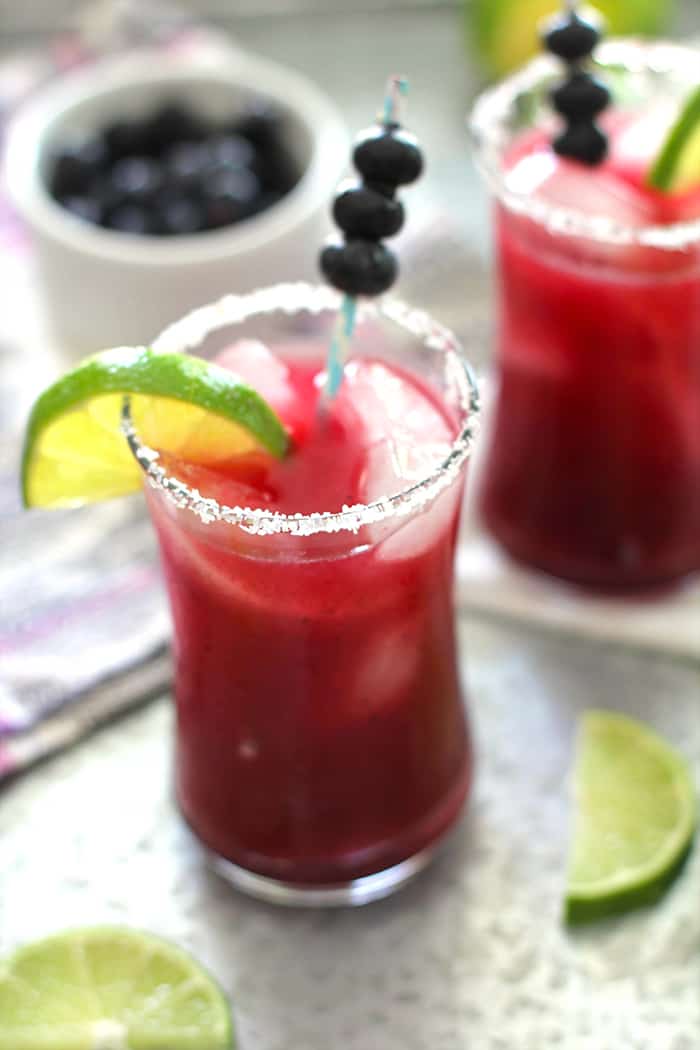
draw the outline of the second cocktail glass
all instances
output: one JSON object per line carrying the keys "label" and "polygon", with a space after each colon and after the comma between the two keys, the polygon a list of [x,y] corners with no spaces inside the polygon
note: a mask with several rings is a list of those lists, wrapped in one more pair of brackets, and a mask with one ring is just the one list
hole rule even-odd
{"label": "second cocktail glass", "polygon": [[[176,669],[176,785],[180,810],[223,872],[242,889],[267,899],[302,904],[362,903],[388,894],[422,868],[461,811],[471,779],[471,754],[456,657],[452,601],[453,556],[465,471],[478,416],[478,391],[453,335],[422,314],[395,303],[362,302],[353,343],[353,368],[380,368],[385,400],[365,425],[382,429],[383,437],[361,451],[359,474],[392,469],[384,453],[415,460],[412,483],[366,503],[302,514],[226,505],[200,492],[197,471],[181,477],[141,443],[132,427],[129,440],[147,476],[148,503],[158,534],[174,622]],[[280,352],[280,366],[322,360],[335,320],[340,296],[328,289],[289,284],[226,300],[197,311],[163,333],[153,348],[217,356],[223,347],[253,338]],[[421,416],[423,398],[449,429],[451,439],[437,455],[444,432],[430,434]],[[421,473],[421,455],[434,440],[431,468]],[[404,423],[410,436],[421,430],[425,448],[399,436]],[[391,418],[393,395],[404,419]],[[306,508],[313,493],[299,491]]]}
{"label": "second cocktail glass", "polygon": [[595,71],[612,90],[613,106],[602,118],[610,141],[610,155],[599,168],[559,158],[548,146],[559,125],[548,100],[549,89],[561,76],[561,65],[549,57],[540,59],[478,100],[472,120],[478,163],[494,195],[498,324],[493,415],[478,503],[484,524],[516,560],[569,580],[604,589],[631,590],[667,584],[700,569],[700,196],[695,192],[676,199],[648,188],[645,176],[671,121],[697,82],[698,52],[673,45],[612,41],[598,49]]}

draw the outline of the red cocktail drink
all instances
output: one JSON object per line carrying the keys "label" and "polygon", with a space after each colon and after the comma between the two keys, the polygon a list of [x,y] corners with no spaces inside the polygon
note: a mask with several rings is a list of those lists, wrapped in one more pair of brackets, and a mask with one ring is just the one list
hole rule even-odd
{"label": "red cocktail drink", "polygon": [[514,558],[555,575],[595,587],[630,590],[663,584],[700,569],[700,231],[683,225],[700,217],[700,193],[671,196],[648,188],[647,171],[674,114],[673,91],[660,89],[671,77],[663,74],[663,60],[677,71],[679,92],[684,64],[675,60],[680,48],[667,53],[652,46],[631,48],[638,62],[657,69],[629,79],[637,94],[636,109],[617,108],[602,121],[610,137],[609,157],[595,169],[556,155],[549,145],[550,129],[528,130],[512,125],[499,145],[496,222],[499,326],[494,413],[479,502],[485,526]]}
{"label": "red cocktail drink", "polygon": [[[450,335],[410,313],[390,323],[379,307],[367,307],[340,392],[331,404],[321,404],[323,357],[335,294],[296,287],[281,290],[281,303],[295,311],[256,314],[254,298],[228,301],[234,306],[216,315],[230,345],[217,359],[258,389],[289,427],[293,450],[283,462],[260,454],[202,467],[162,458],[148,499],[159,537],[175,627],[177,730],[176,780],[179,805],[192,828],[238,883],[266,896],[369,899],[389,891],[418,869],[460,812],[469,786],[471,759],[455,651],[452,603],[453,554],[475,396]],[[184,349],[193,330],[184,323],[167,332],[158,345]],[[268,345],[239,340],[254,334]]]}

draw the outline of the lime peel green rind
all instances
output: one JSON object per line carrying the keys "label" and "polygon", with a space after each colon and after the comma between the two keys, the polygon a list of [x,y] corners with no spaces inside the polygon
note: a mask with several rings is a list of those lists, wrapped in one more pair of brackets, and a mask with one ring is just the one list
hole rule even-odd
{"label": "lime peel green rind", "polygon": [[[647,177],[648,184],[652,187],[665,192],[688,189],[695,185],[700,186],[700,87],[698,87],[688,99],[681,113],[671,129]],[[688,174],[683,158],[692,143],[691,166],[692,174]]]}
{"label": "lime peel green rind", "polygon": [[[260,445],[280,459],[287,451],[288,437],[283,425],[273,410],[257,392],[240,381],[232,372],[197,357],[175,353],[157,353],[146,347],[121,347],[96,354],[86,359],[42,393],[33,406],[26,429],[21,465],[22,495],[26,506],[34,505],[29,489],[34,456],[41,435],[51,423],[85,405],[107,395],[139,395],[189,404],[235,424],[249,432]],[[138,488],[138,481],[131,489]]]}
{"label": "lime peel green rind", "polygon": [[186,953],[174,945],[150,934],[121,927],[97,927],[66,931],[22,947],[0,967],[0,1050],[100,1050],[105,1046],[137,1050],[231,1050],[235,1045],[231,1014],[226,998],[212,977]]}
{"label": "lime peel green rind", "polygon": [[693,850],[692,840],[670,868],[642,886],[630,888],[602,898],[567,896],[564,913],[565,922],[570,926],[584,926],[590,923],[616,917],[641,908],[651,907],[659,902],[682,872]]}
{"label": "lime peel green rind", "polygon": [[[663,739],[638,721],[610,711],[592,710],[585,713],[579,735],[575,775],[578,808],[564,913],[565,922],[576,926],[655,904],[680,874],[690,854],[697,820],[697,794],[686,762]],[[610,870],[610,861],[621,862]]]}

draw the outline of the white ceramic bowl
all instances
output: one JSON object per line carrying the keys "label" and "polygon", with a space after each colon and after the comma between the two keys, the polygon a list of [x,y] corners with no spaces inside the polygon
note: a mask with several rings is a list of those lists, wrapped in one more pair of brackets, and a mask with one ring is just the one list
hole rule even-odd
{"label": "white ceramic bowl", "polygon": [[[347,162],[348,138],[344,123],[333,104],[310,81],[286,69],[245,53],[233,53],[230,59],[201,62],[138,52],[65,77],[25,106],[10,128],[5,155],[5,181],[11,199],[32,233],[48,321],[60,348],[73,357],[116,344],[147,343],[165,326],[193,307],[229,292],[246,292],[257,286],[287,280],[317,278],[317,254],[329,227],[329,206],[336,185]],[[44,177],[51,152],[66,139],[98,129],[117,116],[143,116],[164,99],[179,98],[210,118],[226,118],[253,98],[269,99],[283,113],[288,145],[304,173],[297,186],[278,203],[254,217],[222,230],[177,237],[148,237],[113,232],[77,219],[49,196]]]}

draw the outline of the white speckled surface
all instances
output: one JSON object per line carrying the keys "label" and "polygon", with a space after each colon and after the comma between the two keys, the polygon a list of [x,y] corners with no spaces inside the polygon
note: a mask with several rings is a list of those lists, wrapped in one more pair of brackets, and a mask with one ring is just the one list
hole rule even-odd
{"label": "white speckled surface", "polygon": [[656,725],[689,757],[700,782],[700,671],[695,667],[580,642],[540,637],[523,629],[465,620],[461,627],[462,649],[470,652],[468,680],[480,759],[471,810],[443,857],[420,880],[393,899],[358,910],[326,913],[279,910],[244,899],[204,868],[169,799],[169,703],[163,698],[9,786],[0,796],[0,950],[70,924],[115,921],[146,927],[187,945],[211,967],[233,999],[242,1050],[447,1050],[697,1050],[700,1028],[700,854],[696,854],[665,901],[655,909],[572,936],[562,930],[559,915],[567,832],[567,780],[575,715],[591,704],[621,708]]}

